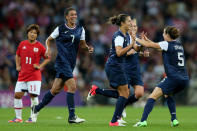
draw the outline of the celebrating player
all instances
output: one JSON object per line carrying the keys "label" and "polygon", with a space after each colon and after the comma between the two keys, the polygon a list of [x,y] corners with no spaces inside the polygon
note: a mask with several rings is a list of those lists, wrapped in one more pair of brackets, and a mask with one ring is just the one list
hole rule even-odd
{"label": "celebrating player", "polygon": [[[40,69],[41,69],[49,62],[49,58],[45,57],[45,53],[46,49],[45,48],[41,43],[36,40],[39,34],[40,30],[39,31],[39,26],[35,24],[32,24],[28,26],[27,31],[27,40],[22,41],[19,45],[17,49],[16,56],[16,69],[19,73],[18,78],[15,89],[14,101],[14,105],[16,117],[8,122],[23,122],[22,117],[22,110],[23,106],[22,99],[23,96],[26,91],[30,94],[31,100],[31,107],[38,104],[38,95],[40,94],[41,84],[41,73]],[[31,123],[32,121],[32,116],[30,116],[30,118],[25,122]],[[43,57],[45,60],[40,64],[39,65],[40,60]]]}
{"label": "celebrating player", "polygon": [[88,46],[86,43],[85,38],[85,31],[83,27],[78,24],[76,24],[77,20],[77,14],[76,9],[72,8],[67,8],[65,11],[65,17],[67,22],[57,27],[49,37],[47,38],[46,43],[47,48],[46,55],[49,56],[51,55],[51,50],[50,45],[52,40],[56,39],[56,43],[58,52],[56,59],[55,67],[57,74],[56,72],[56,77],[51,90],[46,93],[42,100],[42,102],[32,108],[33,112],[33,118],[32,120],[36,122],[37,118],[38,112],[54,98],[54,96],[58,94],[64,86],[65,85],[66,85],[68,89],[67,94],[67,101],[69,113],[68,123],[80,123],[85,121],[86,120],[80,118],[75,115],[75,108],[74,97],[76,89],[76,84],[72,73],[76,63],[77,54],[79,45],[83,48],[88,50],[90,54],[91,53],[93,52],[93,48]]}
{"label": "celebrating player", "polygon": [[[135,51],[139,51],[141,50],[141,46],[136,44],[135,43],[133,48],[135,48],[127,52],[125,68],[126,68],[126,73],[128,78],[129,84],[130,85],[134,88],[134,94],[128,97],[128,101],[126,102],[125,107],[129,104],[131,104],[135,102],[142,96],[143,96],[144,90],[143,84],[141,76],[139,60],[139,53]],[[92,85],[92,87],[88,94],[87,100],[88,100],[93,96],[97,95],[98,94],[103,95],[109,97],[118,98],[119,96],[119,94],[117,90],[109,89],[105,89],[99,88],[95,85]],[[131,22],[131,29],[129,30],[130,34],[130,35],[138,33],[137,32],[137,26],[136,19],[133,19]],[[149,56],[149,52],[148,51],[144,51],[144,56],[147,57]],[[122,123],[124,123],[126,122],[121,119],[117,120]]]}
{"label": "celebrating player", "polygon": [[162,50],[162,54],[165,71],[167,76],[158,84],[150,95],[144,108],[144,111],[142,116],[141,121],[134,125],[135,126],[142,127],[147,126],[147,119],[154,106],[155,101],[161,96],[164,95],[167,100],[167,104],[169,108],[169,110],[171,114],[171,120],[172,126],[178,126],[179,123],[176,117],[176,109],[175,102],[172,96],[173,95],[184,89],[184,88],[188,86],[189,80],[188,74],[186,69],[185,64],[184,50],[182,44],[177,40],[176,40],[179,36],[179,32],[176,28],[176,27],[169,26],[164,29],[163,33],[164,41],[156,43],[149,40],[142,32],[142,39],[136,39],[137,42],[141,43],[142,46],[153,48],[160,50]]}
{"label": "celebrating player", "polygon": [[105,66],[105,70],[110,83],[110,86],[118,91],[118,99],[116,105],[115,111],[112,119],[110,123],[109,122],[109,126],[124,126],[123,124],[117,121],[120,118],[124,108],[124,106],[127,101],[129,94],[128,84],[128,80],[126,74],[125,65],[126,55],[128,51],[132,48],[134,43],[135,43],[133,36],[132,35],[132,40],[128,32],[131,26],[131,19],[129,15],[124,14],[120,14],[120,15],[112,17],[109,20],[110,23],[119,26],[119,31],[115,32],[112,39],[112,45],[109,58],[108,59]]}

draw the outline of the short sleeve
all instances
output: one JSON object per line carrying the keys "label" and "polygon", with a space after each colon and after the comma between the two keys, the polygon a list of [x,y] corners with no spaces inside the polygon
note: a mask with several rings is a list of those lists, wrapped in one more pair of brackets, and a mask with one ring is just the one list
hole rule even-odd
{"label": "short sleeve", "polygon": [[168,42],[167,41],[163,41],[158,43],[160,46],[162,50],[167,51],[168,49]]}
{"label": "short sleeve", "polygon": [[22,42],[21,42],[17,48],[16,54],[19,56],[20,56],[20,54]]}
{"label": "short sleeve", "polygon": [[119,46],[123,47],[124,39],[123,37],[119,36],[117,36],[114,41],[115,45],[115,46]]}
{"label": "short sleeve", "polygon": [[85,40],[85,31],[83,27],[82,28],[82,33],[80,39],[81,40]]}
{"label": "short sleeve", "polygon": [[58,37],[59,35],[59,27],[55,27],[57,28],[52,32],[50,36],[54,39]]}

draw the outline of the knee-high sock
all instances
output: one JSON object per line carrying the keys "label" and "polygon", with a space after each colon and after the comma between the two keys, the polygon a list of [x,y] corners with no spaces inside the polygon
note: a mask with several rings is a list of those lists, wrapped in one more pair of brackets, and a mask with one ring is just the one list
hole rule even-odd
{"label": "knee-high sock", "polygon": [[[31,107],[35,105],[38,105],[39,103],[38,97],[33,97],[35,98],[31,98]],[[32,109],[31,111],[30,118],[32,118]]]}
{"label": "knee-high sock", "polygon": [[22,119],[22,110],[23,106],[22,99],[18,99],[14,98],[14,106],[15,110],[16,118],[21,119]]}
{"label": "knee-high sock", "polygon": [[109,89],[105,89],[97,88],[96,90],[96,94],[98,94],[108,97],[118,98],[119,96],[119,94],[117,90]]}
{"label": "knee-high sock", "polygon": [[112,123],[117,122],[117,120],[121,117],[124,107],[125,103],[127,102],[127,98],[123,97],[124,96],[119,96],[119,97],[116,104],[115,112],[114,113],[111,121]]}
{"label": "knee-high sock", "polygon": [[135,94],[134,94],[130,96],[129,96],[127,101],[124,107],[125,107],[130,104],[132,104],[137,101],[139,100],[135,97]]}
{"label": "knee-high sock", "polygon": [[48,103],[52,102],[51,101],[54,97],[54,95],[49,91],[48,91],[43,98],[41,102],[42,103],[40,103],[36,106],[35,107],[36,112],[39,112],[43,107],[44,109],[44,105],[45,107]]}
{"label": "knee-high sock", "polygon": [[171,121],[174,121],[172,120],[177,119],[176,116],[176,105],[174,100],[173,97],[169,96],[166,98],[168,107],[171,115]]}
{"label": "knee-high sock", "polygon": [[76,94],[68,92],[67,93],[67,102],[69,113],[69,118],[71,118],[75,116],[75,109],[74,96]]}
{"label": "knee-high sock", "polygon": [[147,120],[148,116],[152,110],[154,106],[155,100],[151,98],[150,97],[147,101],[146,105],[145,105],[143,114],[141,120],[142,123],[144,121]]}

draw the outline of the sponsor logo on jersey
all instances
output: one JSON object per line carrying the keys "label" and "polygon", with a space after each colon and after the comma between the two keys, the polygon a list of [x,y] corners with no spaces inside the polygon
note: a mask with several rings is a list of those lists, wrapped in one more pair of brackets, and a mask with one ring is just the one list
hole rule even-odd
{"label": "sponsor logo on jersey", "polygon": [[36,52],[38,52],[38,48],[36,48],[34,47],[33,51]]}
{"label": "sponsor logo on jersey", "polygon": [[26,46],[23,46],[22,49],[26,49]]}
{"label": "sponsor logo on jersey", "polygon": [[67,32],[69,31],[65,31],[65,35]]}

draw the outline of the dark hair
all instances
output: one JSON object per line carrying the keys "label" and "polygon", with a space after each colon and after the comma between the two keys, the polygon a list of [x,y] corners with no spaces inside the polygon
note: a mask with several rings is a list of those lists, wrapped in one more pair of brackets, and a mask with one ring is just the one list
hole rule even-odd
{"label": "dark hair", "polygon": [[165,32],[167,35],[168,33],[171,39],[175,39],[179,37],[180,35],[180,34],[177,28],[172,26],[168,26],[165,28]]}
{"label": "dark hair", "polygon": [[130,15],[124,14],[119,14],[118,16],[114,16],[109,18],[108,22],[109,24],[113,24],[116,25],[121,26],[121,22],[125,22],[126,18]]}
{"label": "dark hair", "polygon": [[40,33],[40,29],[39,25],[35,24],[31,24],[27,27],[26,32],[28,35],[28,32],[34,29],[35,30],[36,30],[38,36]]}
{"label": "dark hair", "polygon": [[76,9],[72,7],[68,7],[70,8],[66,8],[64,12],[64,16],[67,16],[68,15],[70,11],[75,10],[76,12]]}

